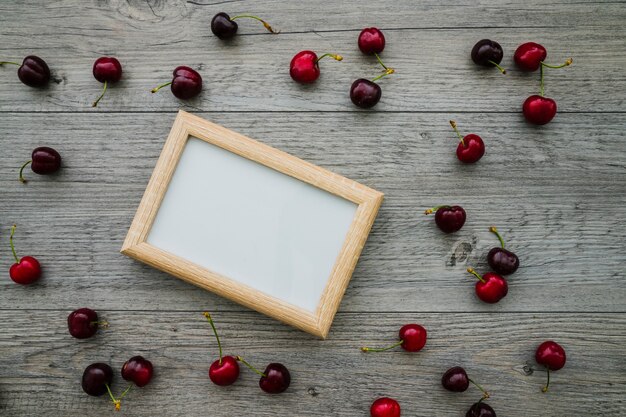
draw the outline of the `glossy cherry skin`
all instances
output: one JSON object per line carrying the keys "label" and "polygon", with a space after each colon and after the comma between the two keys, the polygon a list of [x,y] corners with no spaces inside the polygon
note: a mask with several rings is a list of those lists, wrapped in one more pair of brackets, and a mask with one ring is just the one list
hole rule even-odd
{"label": "glossy cherry skin", "polygon": [[461,206],[444,206],[439,208],[438,208],[435,214],[435,221],[440,230],[446,233],[452,233],[461,229],[465,222],[466,218],[466,212]]}
{"label": "glossy cherry skin", "polygon": [[519,265],[519,259],[516,254],[510,251],[500,247],[494,247],[488,252],[487,259],[489,264],[493,270],[499,274],[504,275],[508,275],[514,273],[518,269]]}
{"label": "glossy cherry skin", "polygon": [[553,341],[546,341],[539,345],[536,351],[535,358],[538,363],[545,366],[553,371],[563,368],[566,362],[566,354],[564,349],[557,343]]}
{"label": "glossy cherry skin", "polygon": [[503,50],[499,43],[488,39],[484,39],[477,42],[474,46],[471,52],[471,58],[477,65],[489,67],[494,66],[492,62],[498,64],[502,61],[503,55]]}
{"label": "glossy cherry skin", "polygon": [[508,285],[506,280],[501,276],[493,272],[489,272],[481,276],[485,282],[479,281],[475,283],[475,291],[478,297],[483,301],[491,304],[496,303],[506,296],[508,292]]}
{"label": "glossy cherry skin", "polygon": [[487,404],[483,402],[478,402],[473,404],[467,412],[465,417],[496,417],[496,414],[492,407]]}
{"label": "glossy cherry skin", "polygon": [[134,382],[138,387],[143,387],[149,383],[153,375],[153,366],[150,361],[141,356],[134,356],[125,362],[121,370],[121,375],[125,380]]}
{"label": "glossy cherry skin", "polygon": [[519,68],[524,71],[536,71],[540,66],[542,61],[546,59],[547,55],[547,51],[542,45],[532,42],[528,42],[519,46],[514,53],[514,61]]}
{"label": "glossy cherry skin", "polygon": [[178,66],[173,73],[173,80],[171,86],[171,90],[174,95],[175,96],[180,99],[189,99],[198,95],[202,89],[202,79],[199,73],[187,66]]}
{"label": "glossy cherry skin", "polygon": [[217,360],[212,363],[209,369],[209,379],[215,384],[221,386],[227,386],[233,384],[238,379],[240,371],[238,361],[233,356],[223,356],[220,365],[220,359]]}
{"label": "glossy cherry skin", "polygon": [[463,142],[459,142],[456,152],[457,157],[461,162],[466,163],[474,163],[481,159],[485,152],[485,146],[483,141],[479,135],[473,134],[469,134],[463,137]]}
{"label": "glossy cherry skin", "polygon": [[370,55],[376,53],[380,53],[384,50],[385,44],[385,38],[383,34],[379,29],[372,27],[363,29],[359,35],[358,40],[358,46],[362,53]]}
{"label": "glossy cherry skin", "polygon": [[396,400],[387,397],[383,397],[379,398],[373,402],[370,408],[370,413],[371,417],[401,417],[401,409],[399,404]]}
{"label": "glossy cherry skin", "polygon": [[10,267],[9,274],[11,279],[15,282],[22,285],[28,285],[38,280],[41,276],[41,267],[37,259],[31,256],[25,256],[20,259],[19,263],[15,263]]}
{"label": "glossy cherry skin", "polygon": [[259,383],[260,388],[267,393],[276,394],[284,392],[289,387],[291,379],[288,369],[283,365],[279,363],[270,363],[266,368],[264,372],[264,376],[260,378]]}
{"label": "glossy cherry skin", "polygon": [[52,148],[48,147],[38,147],[32,151],[31,158],[31,170],[37,174],[41,175],[45,175],[54,173],[60,169],[62,160],[60,154]]}
{"label": "glossy cherry skin", "polygon": [[18,69],[18,77],[22,83],[30,87],[39,88],[46,86],[49,82],[51,76],[49,68],[45,61],[37,56],[32,55],[24,58],[22,64]]}
{"label": "glossy cherry skin", "polygon": [[84,370],[82,378],[82,388],[85,393],[92,396],[100,396],[107,393],[107,385],[111,385],[113,374],[112,368],[108,364],[102,363],[93,363]]}
{"label": "glossy cherry skin", "polygon": [[85,339],[91,337],[97,332],[98,326],[98,315],[94,310],[87,308],[80,308],[70,313],[67,320],[69,332],[72,336],[78,339]]}
{"label": "glossy cherry skin", "polygon": [[318,57],[315,52],[309,50],[305,50],[296,54],[292,59],[290,65],[290,75],[293,80],[300,83],[306,84],[315,82],[319,78],[320,72],[319,66],[317,62]]}
{"label": "glossy cherry skin", "polygon": [[418,324],[409,324],[402,326],[399,332],[399,337],[403,342],[400,346],[405,350],[409,352],[417,352],[421,350],[425,345],[427,340],[427,333],[426,329],[422,326]]}
{"label": "glossy cherry skin", "polygon": [[380,100],[382,93],[381,87],[377,83],[364,79],[358,79],[353,82],[350,91],[350,97],[352,102],[358,107],[367,109],[376,105]]}
{"label": "glossy cherry skin", "polygon": [[557,110],[556,102],[552,99],[538,95],[533,95],[528,97],[523,104],[523,112],[524,116],[528,122],[538,125],[544,125],[550,122],[556,114]]}
{"label": "glossy cherry skin", "polygon": [[122,67],[120,61],[113,57],[100,57],[94,63],[92,72],[95,79],[102,83],[106,82],[110,83],[114,83],[120,80],[122,76]]}
{"label": "glossy cherry skin", "polygon": [[234,21],[231,20],[229,15],[223,12],[221,12],[216,14],[213,18],[211,22],[211,30],[215,36],[223,40],[229,39],[234,37],[237,32],[238,28],[238,24]]}
{"label": "glossy cherry skin", "polygon": [[443,374],[441,382],[443,387],[448,391],[457,392],[462,392],[466,391],[469,386],[469,378],[466,372],[462,367],[457,366],[449,369]]}

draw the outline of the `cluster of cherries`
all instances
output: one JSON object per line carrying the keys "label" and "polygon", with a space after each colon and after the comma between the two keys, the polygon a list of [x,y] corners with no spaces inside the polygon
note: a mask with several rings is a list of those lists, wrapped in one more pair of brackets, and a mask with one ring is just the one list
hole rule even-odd
{"label": "cluster of cherries", "polygon": [[[557,106],[555,100],[544,96],[544,68],[556,69],[565,67],[572,64],[572,59],[570,58],[560,65],[551,65],[544,62],[547,56],[547,50],[540,44],[533,42],[528,42],[519,46],[514,53],[514,62],[519,69],[526,72],[533,72],[540,69],[540,91],[539,95],[532,95],[525,100],[522,107],[523,114],[527,121],[533,124],[542,125],[549,123],[555,116],[557,111]],[[507,72],[500,66],[503,56],[503,49],[499,43],[488,39],[483,39],[476,43],[471,52],[471,58],[478,65],[489,67],[495,67],[500,70],[503,74]]]}
{"label": "cluster of cherries", "polygon": [[[92,363],[85,368],[82,376],[81,385],[84,392],[91,396],[102,396],[107,392],[117,411],[121,409],[121,401],[131,389],[133,383],[138,387],[144,387],[151,381],[154,371],[152,363],[148,360],[141,356],[134,356],[127,360],[123,365],[121,369],[121,375],[123,379],[130,382],[127,388],[116,398],[113,394],[111,388],[113,377],[113,370],[109,364],[101,362]],[[92,337],[97,331],[99,327],[108,327],[107,321],[99,321],[97,313],[93,310],[88,308],[80,308],[70,313],[67,320],[69,332],[72,336],[78,339],[86,339]]]}

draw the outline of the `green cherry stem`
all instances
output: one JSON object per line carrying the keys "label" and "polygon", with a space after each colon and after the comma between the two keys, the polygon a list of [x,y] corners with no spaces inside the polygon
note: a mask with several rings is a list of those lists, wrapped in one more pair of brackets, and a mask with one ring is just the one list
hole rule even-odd
{"label": "green cherry stem", "polygon": [[540,96],[544,97],[544,67],[553,69],[557,69],[565,67],[571,65],[573,62],[572,58],[568,58],[563,64],[559,65],[554,65],[546,64],[543,62],[541,62],[540,69]]}
{"label": "green cherry stem", "polygon": [[375,56],[377,60],[384,69],[387,70],[389,69],[383,62],[380,57],[377,53],[374,53]]}
{"label": "green cherry stem", "polygon": [[491,396],[490,395],[485,389],[470,378],[468,378],[469,382],[476,386],[483,394],[482,400],[483,399],[487,399]]}
{"label": "green cherry stem", "polygon": [[20,64],[15,62],[7,61],[2,61],[1,63],[0,61],[0,65],[8,64],[20,66]]}
{"label": "green cherry stem", "polygon": [[250,364],[246,361],[241,356],[237,356],[236,359],[241,362],[253,371],[259,375],[263,377],[267,377],[267,375],[257,369]]}
{"label": "green cherry stem", "polygon": [[10,246],[15,260],[19,265],[20,261],[16,253],[13,241],[13,237],[15,232],[16,226],[15,224],[14,224],[11,229],[9,241],[10,241]]}
{"label": "green cherry stem", "polygon": [[108,322],[103,320],[104,321],[93,321],[89,323],[92,325],[96,325],[101,328],[107,328],[109,327],[109,323]]}
{"label": "green cherry stem", "polygon": [[331,57],[337,61],[342,61],[343,59],[343,57],[341,55],[329,53],[325,53],[317,58],[315,62],[316,63],[320,62],[319,61],[325,57]]}
{"label": "green cherry stem", "polygon": [[106,81],[105,80],[103,90],[100,96],[92,103],[92,107],[96,107],[105,94],[107,89],[107,86],[108,82]]}
{"label": "green cherry stem", "polygon": [[505,248],[505,244],[503,239],[495,226],[491,226],[489,230],[496,235],[500,242],[503,249]]}
{"label": "green cherry stem", "polygon": [[542,392],[545,393],[547,392],[549,387],[550,381],[550,370],[547,366],[546,368],[547,372],[547,382],[545,386],[543,387],[542,388]]}
{"label": "green cherry stem", "polygon": [[495,66],[503,75],[506,74],[506,70],[497,63],[493,61],[489,60],[488,62]]}
{"label": "green cherry stem", "polygon": [[483,283],[487,282],[473,269],[474,268],[468,267],[467,270],[467,272],[471,273],[473,275],[480,281]]}
{"label": "green cherry stem", "polygon": [[229,19],[232,21],[239,18],[249,18],[254,19],[262,23],[265,28],[272,34],[276,34],[280,33],[280,31],[276,31],[271,27],[269,23],[258,17],[253,15],[238,15],[231,18]]}
{"label": "green cherry stem", "polygon": [[115,407],[115,410],[118,411],[121,409],[121,400],[130,390],[132,386],[133,385],[129,385],[123,393],[117,398],[113,395],[110,388],[108,384],[105,384],[108,393]]}
{"label": "green cherry stem", "polygon": [[23,171],[25,168],[27,166],[32,163],[32,161],[28,161],[22,165],[19,171],[19,178],[20,182],[24,184],[28,182],[27,181],[23,176]]}
{"label": "green cherry stem", "polygon": [[458,130],[456,122],[454,120],[450,120],[449,122],[451,126],[452,127],[459,138],[460,141],[463,146],[465,147],[465,143],[463,137]]}
{"label": "green cherry stem", "polygon": [[209,312],[204,312],[203,314],[207,319],[212,328],[214,334],[217,340],[219,351],[219,363],[221,366],[222,362],[223,353],[221,344],[220,339],[213,321],[211,316]]}
{"label": "green cherry stem", "polygon": [[424,214],[428,215],[434,213],[432,212],[436,212],[439,208],[445,207],[449,207],[449,205],[439,205],[441,206],[437,206],[430,209],[425,210]]}
{"label": "green cherry stem", "polygon": [[171,81],[169,82],[168,82],[152,89],[151,92],[151,93],[155,93],[161,89],[162,88],[168,86],[172,84],[172,81]]}
{"label": "green cherry stem", "polygon": [[363,347],[362,346],[361,351],[366,352],[381,352],[389,350],[401,345],[404,341],[405,340],[400,340],[400,341],[390,346],[383,348],[375,348]]}
{"label": "green cherry stem", "polygon": [[540,96],[543,97],[544,95],[544,65],[541,65],[540,68]]}
{"label": "green cherry stem", "polygon": [[375,82],[380,79],[386,76],[394,73],[396,71],[392,68],[387,68],[385,72],[371,80],[373,82]]}

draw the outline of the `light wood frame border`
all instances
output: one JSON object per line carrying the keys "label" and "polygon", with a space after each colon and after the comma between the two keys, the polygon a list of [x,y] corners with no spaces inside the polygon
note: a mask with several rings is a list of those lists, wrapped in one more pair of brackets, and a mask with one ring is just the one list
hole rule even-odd
{"label": "light wood frame border", "polygon": [[[181,110],[177,116],[159,158],[120,252],[191,283],[324,339],[326,337],[383,199],[383,194],[370,188],[220,126]],[[147,237],[189,136],[197,138],[307,183],[357,204],[357,209],[343,245],[314,314],[190,262],[147,243]]]}

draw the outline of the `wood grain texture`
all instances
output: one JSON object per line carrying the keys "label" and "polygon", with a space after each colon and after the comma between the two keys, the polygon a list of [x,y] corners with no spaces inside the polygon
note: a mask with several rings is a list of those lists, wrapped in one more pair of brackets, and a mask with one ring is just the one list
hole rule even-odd
{"label": "wood grain texture", "polygon": [[[13,417],[113,415],[107,399],[87,397],[78,386],[85,365],[103,359],[118,369],[132,354],[143,353],[155,363],[158,372],[152,385],[130,393],[120,416],[365,416],[372,400],[385,394],[399,399],[407,416],[461,416],[478,395],[475,389],[456,396],[440,389],[439,378],[449,366],[462,365],[493,394],[490,401],[500,416],[626,416],[626,284],[625,265],[626,121],[626,9],[624,1],[532,0],[332,1],[100,0],[0,1],[0,58],[18,60],[31,52],[45,58],[52,69],[54,82],[48,90],[33,90],[18,83],[14,67],[0,67],[0,270],[8,270],[11,259],[7,243],[9,227],[16,222],[18,253],[38,256],[44,267],[44,279],[28,289],[0,279],[0,415]],[[120,255],[118,251],[178,109],[184,109],[380,191],[387,195],[327,340],[321,341]],[[264,396],[248,371],[234,387],[222,391],[209,383],[206,371],[217,350],[201,310],[213,311],[228,353],[240,353],[259,366],[275,359],[286,364],[293,373],[293,386],[282,396]],[[538,129],[524,123],[519,112],[523,100],[538,90],[538,74],[521,74],[511,63],[515,47],[529,39],[546,45],[551,63],[573,57],[573,67],[546,73],[546,93],[558,101],[559,113],[553,122]],[[496,224],[523,264],[509,280],[510,293],[499,305],[489,306],[476,301],[467,265],[486,270],[485,255],[498,242],[487,230]],[[359,111],[349,101],[348,90],[353,79],[376,75],[376,63],[356,50],[358,30],[369,25],[383,28],[388,42],[382,58],[398,72],[382,81],[383,99],[373,111]],[[383,345],[395,339],[400,324],[422,322],[429,330],[428,348],[418,354],[363,355],[357,348],[363,344]],[[203,75],[206,88],[198,99],[182,103],[165,90],[153,96],[148,92],[179,64],[193,65]],[[542,396],[543,370],[527,375],[536,345],[547,338],[559,341],[569,353],[566,368],[554,374],[553,392]],[[322,76],[314,86],[301,87],[286,75],[290,58],[301,49],[344,54],[344,62],[322,62]],[[52,178],[36,177],[25,187],[17,181],[18,166],[41,144],[56,147],[64,157],[64,169]],[[254,22],[241,22],[238,38],[226,44],[210,35],[209,20],[218,12],[260,14],[283,32],[275,37]],[[68,336],[65,320],[71,309],[90,305],[112,324],[110,329],[85,342]],[[111,88],[97,110],[89,106],[102,87],[91,77],[92,62],[100,55],[116,55],[124,66],[124,80]],[[447,120],[455,119],[463,133],[480,133],[487,145],[487,154],[476,166],[461,166],[454,157],[456,140]],[[503,45],[508,75],[475,67],[468,58],[471,46],[480,38],[493,38]],[[468,222],[459,233],[443,236],[422,210],[443,203],[460,203],[468,212]]]}
{"label": "wood grain texture", "polygon": [[[175,416],[367,416],[370,403],[379,396],[391,396],[399,400],[406,416],[460,416],[481,395],[474,387],[460,394],[445,392],[439,382],[444,371],[455,364],[464,366],[471,377],[484,386],[492,396],[489,402],[501,416],[623,416],[626,411],[624,392],[626,388],[626,321],[624,315],[570,314],[388,314],[338,313],[328,341],[318,341],[311,336],[288,327],[276,328],[274,320],[252,313],[213,314],[227,354],[238,354],[261,367],[274,360],[284,363],[292,373],[292,383],[285,395],[273,396],[262,393],[258,387],[258,376],[243,368],[240,380],[231,387],[221,388],[210,384],[207,373],[208,365],[217,358],[217,347],[209,326],[200,311],[180,312],[143,312],[101,311],[100,316],[110,321],[110,329],[100,332],[92,339],[77,341],[63,330],[68,311],[1,311],[0,410],[5,415],[39,415],[43,409],[46,415],[113,415],[113,406],[106,397],[90,398],[79,389],[83,368],[93,361],[108,361],[116,371],[131,355],[140,354],[153,359],[156,377],[148,387],[131,391],[122,404],[123,416],[153,416],[157,408],[160,415]],[[382,345],[396,341],[399,324],[412,321],[422,322],[430,333],[425,350],[415,354],[398,351],[376,354],[359,352],[362,345]],[[552,374],[552,390],[545,395],[540,391],[546,375],[534,362],[534,348],[546,338],[557,340],[568,352],[568,362],[563,369]],[[114,391],[119,392],[126,386],[118,374],[113,384]]]}

